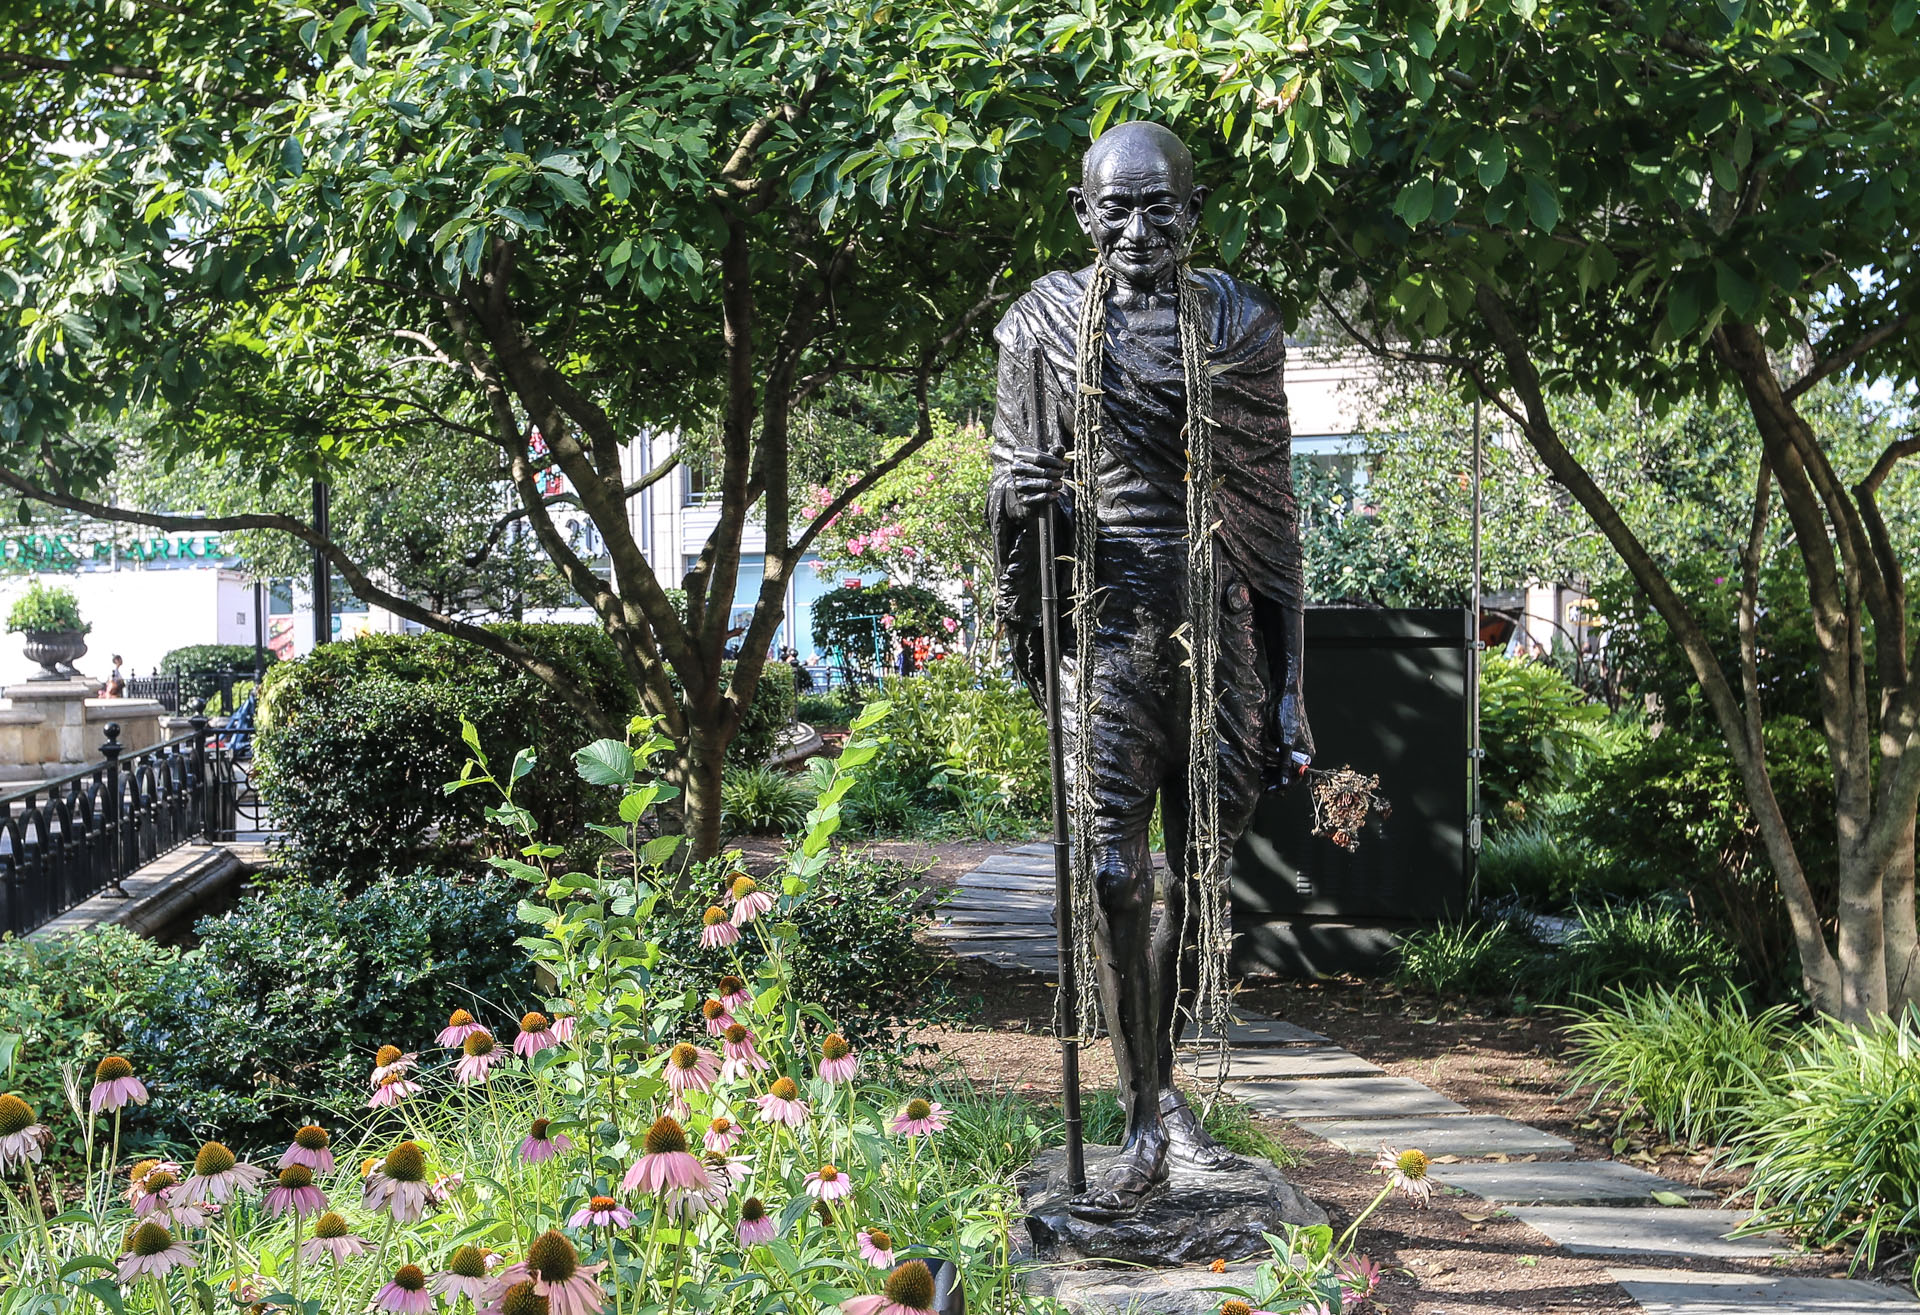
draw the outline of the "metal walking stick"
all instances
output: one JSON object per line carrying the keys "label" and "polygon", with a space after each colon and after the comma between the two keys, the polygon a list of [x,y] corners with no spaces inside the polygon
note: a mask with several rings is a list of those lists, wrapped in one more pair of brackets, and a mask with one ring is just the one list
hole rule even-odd
{"label": "metal walking stick", "polygon": [[[1060,996],[1056,1026],[1061,1047],[1067,1186],[1075,1196],[1085,1191],[1086,1183],[1079,1082],[1078,989],[1074,949],[1075,945],[1064,734],[1059,675],[1059,611],[1054,534],[1055,503],[1051,500],[1041,508],[1037,520],[1044,697],[1049,747],[1056,904],[1055,916]],[[1049,411],[1044,384],[1045,354],[1036,348],[1029,362],[1030,410],[1033,443],[1038,450],[1051,452]]]}

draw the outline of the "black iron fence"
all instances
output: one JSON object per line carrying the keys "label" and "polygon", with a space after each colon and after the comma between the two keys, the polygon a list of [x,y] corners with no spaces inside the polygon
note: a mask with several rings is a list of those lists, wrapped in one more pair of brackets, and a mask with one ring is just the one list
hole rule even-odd
{"label": "black iron fence", "polygon": [[207,717],[195,716],[190,733],[129,754],[119,742],[120,726],[108,723],[101,764],[0,795],[0,928],[21,936],[96,894],[123,892],[122,879],[163,854],[192,840],[232,840],[252,804],[244,747],[214,732]]}
{"label": "black iron fence", "polygon": [[246,695],[236,692],[255,685],[256,677],[254,672],[205,671],[168,674],[132,675],[125,682],[123,696],[132,699],[151,699],[157,701],[170,713],[176,714],[191,709],[201,700],[210,709],[231,713]]}

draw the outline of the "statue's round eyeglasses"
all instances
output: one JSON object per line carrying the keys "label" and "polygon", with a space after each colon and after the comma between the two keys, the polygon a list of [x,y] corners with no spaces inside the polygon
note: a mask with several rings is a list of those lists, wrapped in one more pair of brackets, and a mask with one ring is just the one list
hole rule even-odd
{"label": "statue's round eyeglasses", "polygon": [[1116,203],[1099,205],[1094,211],[1100,223],[1109,228],[1118,229],[1128,224],[1136,213],[1143,215],[1152,224],[1158,227],[1167,227],[1176,223],[1181,217],[1181,208],[1173,203],[1162,202],[1140,207],[1124,207]]}

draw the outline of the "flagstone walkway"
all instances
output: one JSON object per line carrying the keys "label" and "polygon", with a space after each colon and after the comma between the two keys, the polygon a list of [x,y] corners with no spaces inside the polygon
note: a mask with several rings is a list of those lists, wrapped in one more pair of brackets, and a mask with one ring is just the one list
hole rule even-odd
{"label": "flagstone walkway", "polygon": [[[1746,1218],[1744,1212],[1705,1207],[1708,1192],[1618,1161],[1577,1159],[1572,1143],[1516,1120],[1474,1112],[1411,1079],[1385,1074],[1378,1065],[1294,1024],[1241,1012],[1230,1026],[1225,1092],[1264,1115],[1284,1119],[1342,1151],[1371,1156],[1381,1144],[1419,1147],[1432,1156],[1459,1157],[1430,1171],[1437,1184],[1509,1211],[1567,1254],[1614,1259],[1606,1271],[1644,1310],[1662,1315],[1733,1315],[1734,1311],[1800,1315],[1920,1310],[1911,1293],[1874,1282],[1668,1267],[1677,1262],[1756,1262],[1796,1254],[1791,1240],[1775,1233],[1736,1239],[1727,1236]],[[1052,849],[1034,843],[990,859],[962,878],[932,934],[957,955],[1044,973],[1056,971]],[[1090,1270],[1082,1282],[1045,1281],[1058,1298],[1089,1313],[1132,1310],[1138,1315],[1204,1315],[1219,1304],[1206,1290],[1222,1281],[1203,1269],[1135,1276]],[[1182,1062],[1213,1077],[1218,1052],[1198,1051]]]}

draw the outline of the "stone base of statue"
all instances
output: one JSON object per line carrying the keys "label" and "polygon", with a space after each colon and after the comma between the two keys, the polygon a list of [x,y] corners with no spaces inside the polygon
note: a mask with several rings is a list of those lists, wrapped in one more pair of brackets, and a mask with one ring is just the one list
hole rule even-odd
{"label": "stone base of statue", "polygon": [[[1057,1147],[1038,1156],[1024,1175],[1021,1191],[1034,1256],[1053,1261],[1111,1260],[1150,1266],[1168,1266],[1268,1256],[1272,1253],[1263,1233],[1284,1233],[1287,1226],[1326,1225],[1328,1215],[1295,1187],[1269,1162],[1247,1158],[1244,1169],[1208,1170],[1173,1163],[1168,1180],[1149,1195],[1139,1212],[1123,1219],[1097,1222],[1078,1218],[1066,1209],[1071,1195],[1065,1183],[1065,1150]],[[1115,1147],[1086,1146],[1087,1181],[1096,1183],[1117,1152]]]}

